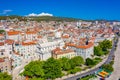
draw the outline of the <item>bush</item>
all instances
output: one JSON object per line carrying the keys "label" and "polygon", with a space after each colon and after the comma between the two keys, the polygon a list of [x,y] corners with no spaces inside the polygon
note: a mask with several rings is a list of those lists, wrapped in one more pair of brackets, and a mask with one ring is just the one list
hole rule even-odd
{"label": "bush", "polygon": [[95,65],[102,61],[102,59],[100,58],[96,58],[92,61],[94,61]]}
{"label": "bush", "polygon": [[109,51],[104,51],[104,55],[105,55],[109,54]]}
{"label": "bush", "polygon": [[95,65],[95,64],[94,60],[93,60],[89,58],[86,59],[86,64],[87,66],[91,66]]}
{"label": "bush", "polygon": [[6,30],[0,30],[0,34],[3,34],[5,31]]}
{"label": "bush", "polygon": [[75,68],[67,72],[70,74],[73,74],[77,72],[80,72],[81,70],[81,68]]}
{"label": "bush", "polygon": [[10,75],[7,74],[9,73],[1,73],[0,71],[0,80],[12,80],[12,76]]}
{"label": "bush", "polygon": [[39,78],[34,77],[34,78],[29,79],[31,80],[46,80],[43,78]]}
{"label": "bush", "polygon": [[114,63],[114,61],[112,61],[111,60],[110,65],[113,65]]}
{"label": "bush", "polygon": [[114,70],[111,64],[104,64],[103,66],[102,64],[102,69],[107,70],[112,72]]}
{"label": "bush", "polygon": [[88,80],[92,78],[95,78],[97,76],[93,75],[89,75],[85,77],[80,79],[81,80]]}
{"label": "bush", "polygon": [[71,64],[70,66],[69,59],[64,57],[62,59],[61,57],[58,61],[62,64],[61,65],[62,70],[67,71],[71,69]]}

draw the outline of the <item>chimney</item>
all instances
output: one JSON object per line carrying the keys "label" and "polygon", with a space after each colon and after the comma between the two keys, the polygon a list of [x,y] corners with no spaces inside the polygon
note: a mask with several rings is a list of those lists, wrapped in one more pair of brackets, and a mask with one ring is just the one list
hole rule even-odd
{"label": "chimney", "polygon": [[89,37],[87,35],[86,40],[86,45],[88,45]]}

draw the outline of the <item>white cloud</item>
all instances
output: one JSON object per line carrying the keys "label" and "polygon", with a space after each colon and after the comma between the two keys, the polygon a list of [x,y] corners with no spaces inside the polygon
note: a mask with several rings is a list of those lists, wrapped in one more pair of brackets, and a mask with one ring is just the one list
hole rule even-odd
{"label": "white cloud", "polygon": [[26,16],[37,16],[37,14],[33,13],[29,14]]}
{"label": "white cloud", "polygon": [[12,10],[8,10],[10,9],[6,10],[3,10],[2,13],[0,13],[1,14],[6,14],[10,12],[12,12]]}
{"label": "white cloud", "polygon": [[26,15],[29,16],[53,16],[53,14],[47,13],[41,12],[43,13],[37,14],[33,13]]}

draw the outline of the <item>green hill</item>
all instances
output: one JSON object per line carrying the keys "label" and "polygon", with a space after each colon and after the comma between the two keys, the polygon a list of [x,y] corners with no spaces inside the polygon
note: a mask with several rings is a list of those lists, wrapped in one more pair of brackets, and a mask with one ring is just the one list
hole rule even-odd
{"label": "green hill", "polygon": [[78,21],[80,19],[70,18],[62,17],[58,17],[44,16],[36,17],[30,16],[32,17],[27,17],[12,15],[14,16],[0,16],[0,20],[16,19],[14,18],[16,18],[21,21],[28,21],[26,20],[35,21],[66,21],[70,22],[74,21]]}

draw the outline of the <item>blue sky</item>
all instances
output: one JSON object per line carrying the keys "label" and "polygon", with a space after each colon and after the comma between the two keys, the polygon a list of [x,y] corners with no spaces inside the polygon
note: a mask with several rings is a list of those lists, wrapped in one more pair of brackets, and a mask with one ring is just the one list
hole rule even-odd
{"label": "blue sky", "polygon": [[53,14],[55,16],[69,17],[85,19],[101,19],[116,20],[120,20],[120,0],[0,0],[0,15],[20,15],[24,16],[32,13],[39,14],[43,12]]}

